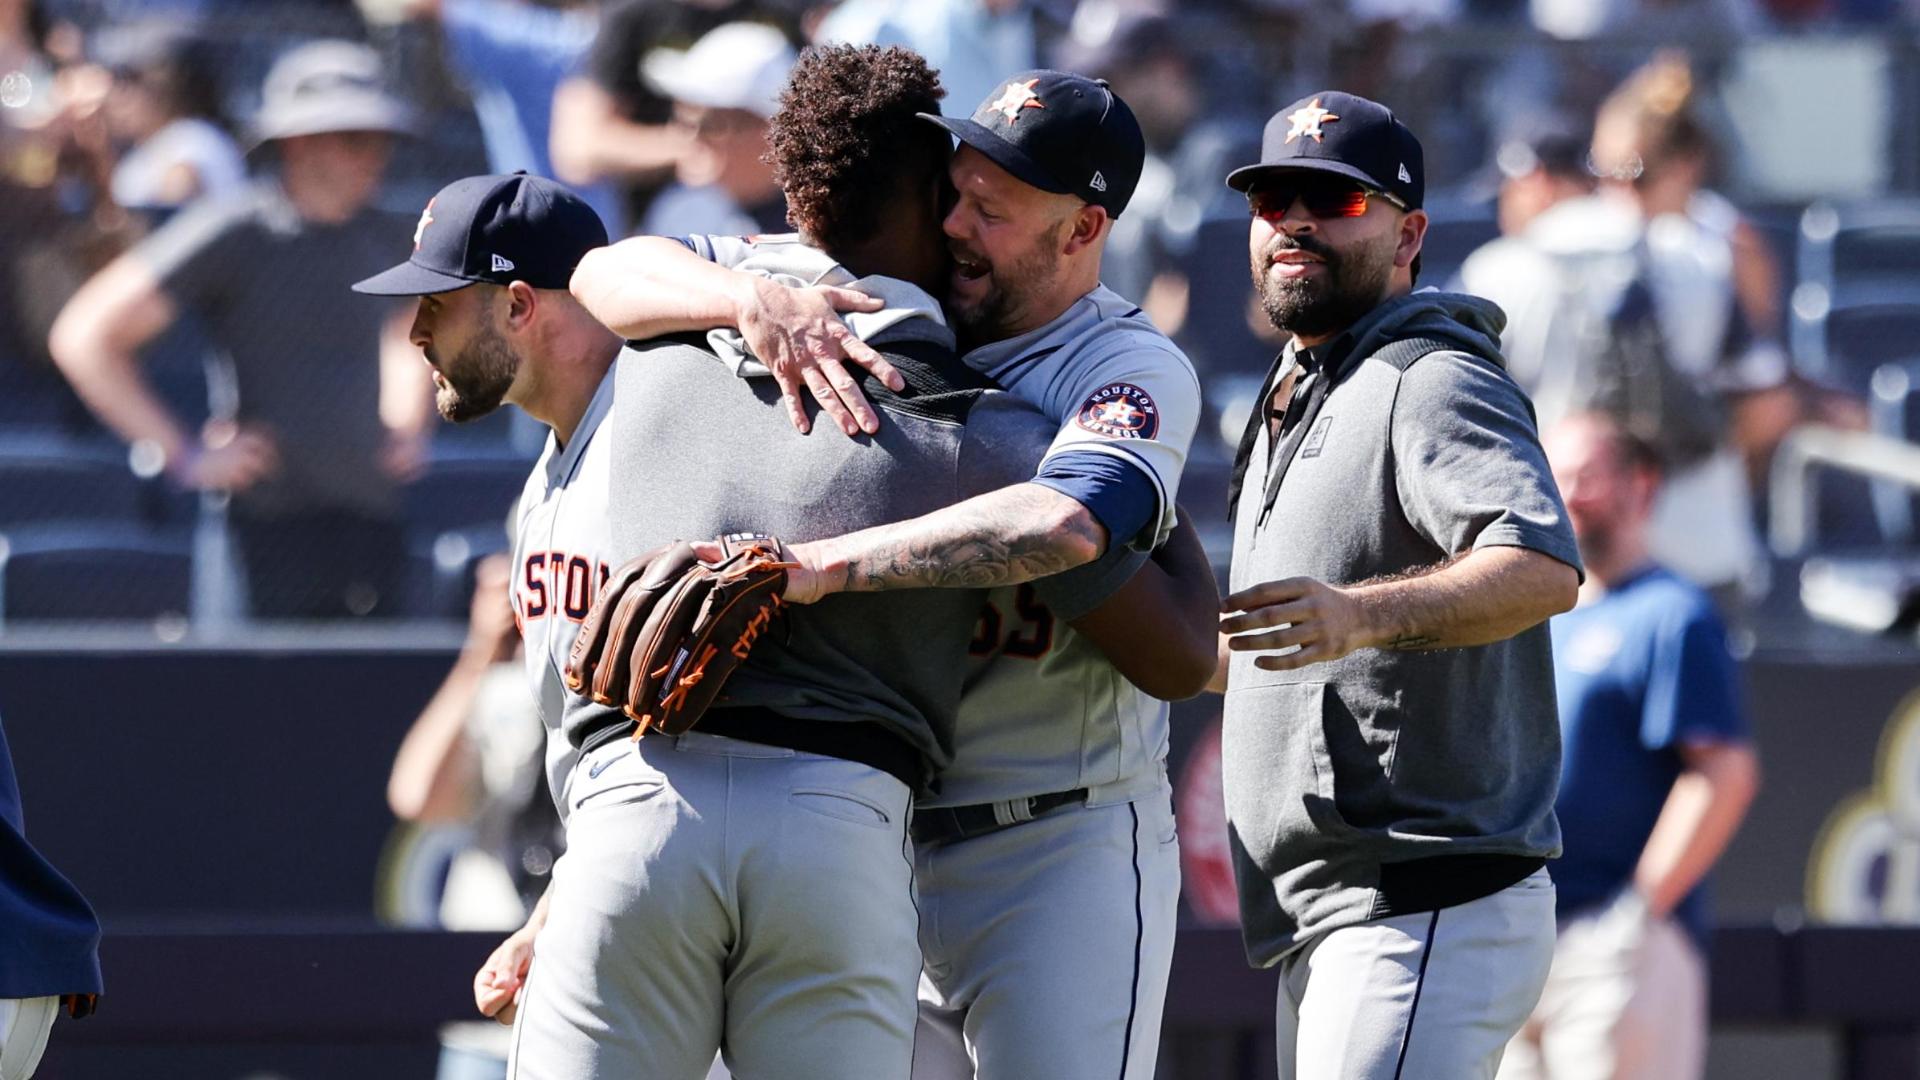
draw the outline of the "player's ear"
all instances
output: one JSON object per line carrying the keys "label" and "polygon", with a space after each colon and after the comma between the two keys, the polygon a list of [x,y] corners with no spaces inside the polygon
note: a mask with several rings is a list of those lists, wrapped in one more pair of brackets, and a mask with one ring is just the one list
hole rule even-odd
{"label": "player's ear", "polygon": [[1088,204],[1082,204],[1072,213],[1062,254],[1072,255],[1097,243],[1105,234],[1112,220],[1104,208]]}
{"label": "player's ear", "polygon": [[1429,221],[1428,215],[1422,210],[1413,210],[1405,213],[1400,220],[1398,242],[1394,262],[1396,267],[1407,268],[1421,252]]}
{"label": "player's ear", "polygon": [[505,287],[506,305],[504,322],[507,328],[514,331],[525,330],[530,324],[539,306],[539,298],[536,290],[525,282],[515,280]]}

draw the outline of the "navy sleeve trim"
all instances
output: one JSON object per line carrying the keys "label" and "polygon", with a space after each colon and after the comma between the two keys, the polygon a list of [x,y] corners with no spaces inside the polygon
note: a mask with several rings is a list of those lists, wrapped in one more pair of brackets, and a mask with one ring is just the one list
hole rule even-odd
{"label": "navy sleeve trim", "polygon": [[1033,481],[1081,502],[1107,529],[1110,544],[1128,544],[1155,521],[1160,499],[1157,487],[1145,470],[1115,456],[1090,450],[1072,450],[1046,459]]}

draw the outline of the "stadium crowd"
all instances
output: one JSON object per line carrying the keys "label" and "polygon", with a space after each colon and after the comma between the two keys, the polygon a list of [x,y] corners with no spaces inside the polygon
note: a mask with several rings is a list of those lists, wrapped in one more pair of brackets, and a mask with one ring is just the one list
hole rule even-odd
{"label": "stadium crowd", "polygon": [[[0,535],[7,536],[2,619],[188,615],[210,626],[242,617],[459,616],[477,559],[504,546],[495,522],[517,490],[538,435],[501,417],[467,429],[432,422],[426,379],[392,310],[334,287],[412,226],[416,208],[446,177],[523,169],[573,184],[619,233],[761,233],[785,229],[785,206],[764,160],[766,120],[797,49],[814,39],[909,44],[931,59],[956,102],[972,100],[1005,72],[1045,64],[1105,77],[1137,110],[1149,149],[1140,188],[1109,246],[1104,281],[1137,301],[1191,355],[1207,386],[1208,419],[1188,491],[1204,522],[1221,517],[1210,492],[1247,410],[1258,357],[1277,348],[1237,259],[1246,212],[1218,177],[1255,148],[1266,113],[1311,85],[1340,85],[1387,100],[1427,138],[1433,215],[1420,285],[1462,285],[1503,303],[1514,366],[1547,420],[1600,394],[1616,395],[1677,466],[1654,527],[1660,555],[1738,609],[1766,586],[1756,522],[1772,447],[1798,421],[1865,426],[1859,378],[1797,362],[1786,327],[1793,252],[1776,203],[1749,214],[1717,191],[1745,189],[1725,95],[1738,33],[1901,25],[1906,13],[1888,2],[1366,0],[1335,6],[1274,2],[947,0],[943,2],[376,0],[241,5],[210,0],[11,0],[1,9],[0,208]],[[1594,337],[1628,337],[1644,300],[1663,359],[1617,380],[1605,362],[1545,364],[1545,355],[1595,354]],[[1877,538],[1870,512],[1854,506],[1845,536]],[[1471,38],[1505,42],[1498,60],[1460,49]]]}
{"label": "stadium crowd", "polygon": [[[0,0],[0,619],[153,618],[171,634],[267,619],[472,618],[468,647],[395,761],[388,799],[402,820],[479,822],[473,853],[498,865],[449,891],[446,924],[512,929],[537,900],[556,853],[503,602],[502,525],[545,435],[517,411],[443,425],[409,325],[415,307],[349,291],[435,220],[430,195],[456,176],[524,171],[565,181],[621,236],[787,232],[787,205],[766,153],[779,91],[810,42],[910,45],[942,73],[951,112],[986,99],[1009,73],[1046,65],[1104,78],[1136,111],[1148,151],[1137,190],[1107,243],[1103,282],[1139,305],[1191,357],[1206,393],[1184,499],[1224,569],[1227,474],[1270,358],[1287,342],[1246,275],[1247,206],[1220,178],[1260,154],[1266,117],[1313,86],[1336,85],[1386,102],[1425,138],[1428,232],[1415,283],[1493,299],[1507,315],[1500,347],[1531,402],[1597,601],[1553,624],[1562,724],[1570,748],[1557,812],[1573,837],[1561,899],[1583,913],[1561,944],[1573,956],[1661,927],[1679,1003],[1637,1019],[1671,1058],[1648,1075],[1693,1075],[1704,1052],[1703,880],[1759,785],[1723,623],[1738,629],[1772,584],[1760,528],[1775,453],[1800,424],[1908,435],[1867,405],[1875,363],[1901,358],[1920,311],[1876,293],[1920,270],[1883,247],[1884,275],[1843,296],[1844,267],[1810,283],[1799,208],[1757,193],[1735,101],[1741,35],[1878,28],[1903,41],[1912,12],[1890,0],[1231,0],[1175,4],[1150,0],[356,0]],[[1526,1028],[1513,1076],[1545,1075],[1579,1038],[1578,991],[1556,983]],[[1911,512],[1847,489],[1822,519],[1842,541],[1910,542]],[[504,1060],[499,1030],[449,1028],[443,1075],[495,1075]],[[1623,785],[1638,814],[1622,825]]]}

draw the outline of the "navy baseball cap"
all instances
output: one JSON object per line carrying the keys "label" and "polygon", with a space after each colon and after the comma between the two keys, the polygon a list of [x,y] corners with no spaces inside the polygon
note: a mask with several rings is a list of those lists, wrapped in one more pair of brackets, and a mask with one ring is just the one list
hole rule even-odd
{"label": "navy baseball cap", "polygon": [[1306,97],[1273,116],[1265,126],[1260,162],[1234,169],[1225,180],[1229,187],[1244,192],[1265,175],[1284,170],[1316,171],[1343,176],[1394,196],[1413,209],[1422,207],[1424,199],[1423,151],[1418,140],[1385,106],[1358,96],[1336,91],[1324,91]]}
{"label": "navy baseball cap", "polygon": [[596,212],[566,186],[542,177],[517,173],[470,177],[450,183],[429,200],[413,232],[413,252],[407,261],[352,285],[354,291],[371,295],[412,296],[455,290],[478,282],[502,285],[518,280],[540,289],[566,289],[575,268],[587,251],[607,245],[609,236]]}
{"label": "navy baseball cap", "polygon": [[917,115],[942,127],[1024,182],[1048,192],[1074,195],[1116,217],[1125,209],[1138,182],[1145,158],[1145,140],[1132,110],[1102,80],[1051,70],[1031,70],[1013,76],[979,105],[969,120],[924,113]]}

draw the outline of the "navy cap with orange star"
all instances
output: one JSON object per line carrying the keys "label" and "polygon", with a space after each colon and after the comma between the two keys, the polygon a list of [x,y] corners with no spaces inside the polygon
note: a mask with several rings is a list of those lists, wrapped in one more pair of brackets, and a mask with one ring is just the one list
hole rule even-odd
{"label": "navy cap with orange star", "polygon": [[1318,171],[1344,176],[1395,196],[1411,208],[1421,208],[1424,200],[1424,155],[1417,137],[1383,105],[1359,96],[1336,91],[1322,91],[1303,98],[1273,116],[1265,127],[1260,161],[1231,171],[1225,182],[1236,190],[1245,191],[1264,175],[1283,170]]}
{"label": "navy cap with orange star", "polygon": [[1105,81],[1053,70],[1032,70],[1012,76],[984,100],[968,120],[923,113],[920,117],[938,124],[1024,182],[1046,191],[1075,195],[1117,217],[1126,206],[1138,182],[1145,158],[1145,141],[1133,112]]}
{"label": "navy cap with orange star", "polygon": [[468,177],[448,184],[429,200],[412,231],[412,251],[408,260],[350,286],[358,293],[392,296],[424,295],[463,288],[476,283],[503,285],[519,280],[539,289],[566,290],[575,267],[589,250],[608,244],[608,235],[597,213],[573,191],[555,181],[522,173]]}

